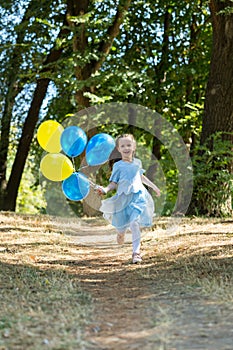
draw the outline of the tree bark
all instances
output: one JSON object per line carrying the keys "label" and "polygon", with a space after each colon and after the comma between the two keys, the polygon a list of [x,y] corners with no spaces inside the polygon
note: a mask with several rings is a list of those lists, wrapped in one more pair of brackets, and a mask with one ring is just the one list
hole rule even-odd
{"label": "tree bark", "polygon": [[[233,5],[231,1],[211,0],[209,5],[211,11],[213,31],[213,45],[209,78],[206,91],[206,96],[201,138],[201,143],[204,144],[209,137],[216,132],[220,131],[233,133],[233,53]],[[224,13],[227,7],[231,8],[231,14]],[[233,141],[233,135],[229,138]]]}
{"label": "tree bark", "polygon": [[[205,145],[210,152],[213,150],[215,142],[214,134],[222,131],[222,140],[230,140],[229,155],[233,147],[233,56],[233,1],[211,0],[209,4],[211,13],[213,32],[213,45],[209,77],[207,87],[201,137],[201,145]],[[232,200],[229,182],[223,182],[214,189],[215,197],[206,194],[207,199],[197,203],[200,214],[216,215],[221,216],[227,216],[232,215]],[[229,178],[232,174],[233,162],[232,158],[226,165],[219,165],[219,156],[213,164],[213,184],[218,178],[222,171],[229,172]],[[214,197],[219,199],[215,205]],[[216,172],[220,172],[217,177]]]}

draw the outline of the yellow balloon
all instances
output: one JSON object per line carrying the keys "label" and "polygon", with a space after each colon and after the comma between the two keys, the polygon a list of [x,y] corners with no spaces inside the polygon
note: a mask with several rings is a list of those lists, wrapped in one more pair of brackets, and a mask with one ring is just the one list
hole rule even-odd
{"label": "yellow balloon", "polygon": [[74,171],[73,165],[70,159],[63,154],[59,153],[47,153],[42,159],[40,163],[40,169],[43,175],[47,178],[52,181],[62,181],[70,176]]}
{"label": "yellow balloon", "polygon": [[49,120],[44,122],[39,126],[37,133],[37,139],[41,147],[46,151],[52,153],[57,153],[61,151],[61,145],[60,141],[61,135],[64,130],[63,126],[59,123],[53,120]]}

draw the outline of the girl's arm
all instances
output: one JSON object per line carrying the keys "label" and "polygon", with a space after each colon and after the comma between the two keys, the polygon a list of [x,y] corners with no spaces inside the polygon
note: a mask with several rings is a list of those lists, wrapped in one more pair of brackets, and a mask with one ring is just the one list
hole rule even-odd
{"label": "girl's arm", "polygon": [[157,196],[160,196],[161,193],[159,188],[144,175],[141,175],[142,181],[142,183],[148,186],[154,190],[156,192]]}
{"label": "girl's arm", "polygon": [[108,186],[107,187],[97,186],[96,191],[97,191],[99,195],[104,194],[106,194],[111,191],[117,188],[117,184],[114,182],[110,182]]}

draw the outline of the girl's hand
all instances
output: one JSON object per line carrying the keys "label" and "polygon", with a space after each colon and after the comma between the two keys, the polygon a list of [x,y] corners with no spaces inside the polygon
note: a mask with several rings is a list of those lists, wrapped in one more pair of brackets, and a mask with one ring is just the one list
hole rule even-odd
{"label": "girl's hand", "polygon": [[106,189],[104,187],[96,185],[98,186],[95,187],[95,191],[100,195],[103,195],[107,193]]}
{"label": "girl's hand", "polygon": [[156,187],[154,188],[153,189],[158,197],[160,197],[161,193],[161,190],[160,192],[159,188]]}
{"label": "girl's hand", "polygon": [[142,183],[148,186],[155,191],[158,197],[161,195],[161,192],[159,188],[151,181],[144,175],[141,175],[142,181]]}

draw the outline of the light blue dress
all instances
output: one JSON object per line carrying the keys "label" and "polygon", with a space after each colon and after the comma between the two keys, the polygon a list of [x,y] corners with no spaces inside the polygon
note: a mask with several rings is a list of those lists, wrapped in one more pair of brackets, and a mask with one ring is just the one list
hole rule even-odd
{"label": "light blue dress", "polygon": [[144,172],[141,161],[138,159],[134,158],[132,162],[128,162],[121,160],[115,163],[113,167],[112,173],[109,181],[117,183],[117,191],[115,195],[110,198],[103,200],[99,209],[103,214],[104,218],[108,220],[118,231],[123,231],[130,227],[130,222],[137,220],[141,227],[146,227],[151,226],[154,212],[154,203],[152,197],[142,183],[141,176]]}

